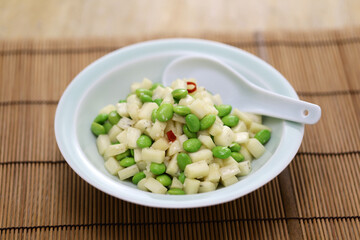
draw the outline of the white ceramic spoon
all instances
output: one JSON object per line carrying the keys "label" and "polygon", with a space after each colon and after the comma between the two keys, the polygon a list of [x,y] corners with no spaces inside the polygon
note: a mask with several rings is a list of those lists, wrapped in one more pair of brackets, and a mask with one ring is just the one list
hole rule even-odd
{"label": "white ceramic spoon", "polygon": [[242,111],[254,113],[292,121],[307,124],[314,124],[320,119],[321,113],[321,108],[317,105],[288,97],[271,92],[259,87],[252,83],[239,73],[231,68],[231,67],[216,59],[211,57],[194,55],[188,55],[176,59],[169,64],[164,71],[162,81],[165,86],[170,86],[173,81],[179,78],[195,78],[199,86],[203,86],[213,93],[218,93],[222,98],[224,103],[232,103],[232,105]]}

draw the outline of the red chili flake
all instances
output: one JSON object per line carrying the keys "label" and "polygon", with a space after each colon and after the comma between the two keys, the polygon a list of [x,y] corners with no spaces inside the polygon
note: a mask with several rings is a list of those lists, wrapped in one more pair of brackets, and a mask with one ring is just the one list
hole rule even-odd
{"label": "red chili flake", "polygon": [[197,87],[196,83],[192,82],[187,82],[188,87],[190,85],[194,86],[192,87],[194,88],[188,89],[188,93],[192,93],[196,91]]}
{"label": "red chili flake", "polygon": [[166,133],[168,138],[170,142],[172,142],[176,140],[176,136],[171,129],[170,131],[169,131]]}

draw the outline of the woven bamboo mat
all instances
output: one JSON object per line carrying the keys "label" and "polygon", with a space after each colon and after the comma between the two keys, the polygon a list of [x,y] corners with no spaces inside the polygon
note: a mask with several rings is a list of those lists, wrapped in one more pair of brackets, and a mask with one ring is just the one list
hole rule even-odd
{"label": "woven bamboo mat", "polygon": [[73,77],[89,63],[109,52],[132,43],[155,38],[151,37],[139,39],[32,41],[0,41],[0,239],[216,239],[360,239],[360,233],[360,68],[360,29],[351,30],[310,33],[271,33],[191,36],[215,40],[236,46],[259,56],[279,70],[292,84],[302,99],[318,104],[322,107],[323,115],[319,123],[313,126],[307,126],[303,143],[296,157],[285,171],[272,181],[253,193],[231,202],[211,207],[180,210],[157,209],[139,206],[113,198],[97,190],[78,177],[64,160],[56,145],[53,128],[54,115],[59,98]]}

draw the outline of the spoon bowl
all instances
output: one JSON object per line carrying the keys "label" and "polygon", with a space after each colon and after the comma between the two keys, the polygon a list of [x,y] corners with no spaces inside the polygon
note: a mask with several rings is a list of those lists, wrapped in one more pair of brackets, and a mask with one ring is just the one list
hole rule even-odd
{"label": "spoon bowl", "polygon": [[199,85],[203,86],[212,93],[219,93],[225,103],[235,103],[234,106],[242,111],[254,113],[292,121],[307,124],[314,124],[321,118],[321,108],[317,105],[292,98],[283,96],[266,90],[257,86],[249,81],[241,74],[233,69],[229,66],[215,58],[199,55],[187,55],[173,60],[166,68],[163,74],[162,81],[164,85],[169,85],[178,78],[195,78]]}

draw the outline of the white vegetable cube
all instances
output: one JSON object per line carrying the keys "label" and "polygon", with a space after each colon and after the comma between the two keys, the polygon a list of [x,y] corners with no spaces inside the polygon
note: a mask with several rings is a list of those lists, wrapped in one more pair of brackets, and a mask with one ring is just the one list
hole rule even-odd
{"label": "white vegetable cube", "polygon": [[216,115],[216,119],[213,125],[209,128],[208,132],[213,136],[216,136],[221,134],[223,129],[223,125],[224,127],[222,120],[217,116]]}
{"label": "white vegetable cube", "polygon": [[214,157],[213,163],[215,163],[219,165],[221,167],[225,166],[224,165],[223,159],[215,158]]}
{"label": "white vegetable cube", "polygon": [[156,121],[149,131],[149,134],[152,139],[156,140],[164,136],[164,131],[166,127],[167,123],[165,122],[161,122],[157,120]]}
{"label": "white vegetable cube", "polygon": [[215,107],[200,99],[197,99],[189,105],[189,109],[190,108],[192,113],[196,115],[199,119],[201,119],[205,116],[209,114],[213,114],[217,116],[218,112]]}
{"label": "white vegetable cube", "polygon": [[170,156],[171,156],[182,151],[183,151],[183,149],[182,145],[181,145],[179,140],[175,140],[174,142],[170,143],[170,146],[167,152],[167,155]]}
{"label": "white vegetable cube", "polygon": [[154,91],[153,89],[153,94],[152,98],[153,100],[161,98],[163,98],[166,92],[165,88],[164,88],[160,86],[158,86]]}
{"label": "white vegetable cube", "polygon": [[167,166],[166,173],[172,176],[175,176],[179,170],[179,168],[177,162],[177,154],[175,154],[171,159],[168,165]]}
{"label": "white vegetable cube", "polygon": [[187,178],[191,178],[192,179],[197,178],[201,178],[206,177],[209,173],[209,167],[206,161],[200,161],[198,162],[197,162],[186,165],[184,173]]}
{"label": "white vegetable cube", "polygon": [[177,177],[173,177],[171,186],[169,187],[171,188],[175,188],[182,189],[183,187],[183,185]]}
{"label": "white vegetable cube", "polygon": [[132,126],[133,126],[134,122],[135,123],[132,119],[126,117],[122,117],[124,118],[121,118],[117,124],[117,126],[121,129],[126,129]]}
{"label": "white vegetable cube", "polygon": [[190,106],[188,105],[192,104],[195,100],[192,96],[188,95],[184,98],[183,98],[179,101],[179,105]]}
{"label": "white vegetable cube", "polygon": [[125,144],[114,144],[116,145],[111,145],[106,149],[104,154],[104,158],[107,159],[110,157],[117,155],[126,151],[127,149]]}
{"label": "white vegetable cube", "polygon": [[242,161],[244,162],[240,162],[239,161],[238,166],[240,170],[240,173],[236,175],[239,176],[244,176],[248,175],[251,171],[252,167],[251,169],[251,162],[249,161]]}
{"label": "white vegetable cube", "polygon": [[153,149],[165,151],[169,148],[170,144],[168,140],[164,137],[160,138],[153,143],[152,146]]}
{"label": "white vegetable cube", "polygon": [[143,160],[142,157],[142,150],[139,148],[135,148],[134,151],[134,158],[135,162],[139,162],[139,161]]}
{"label": "white vegetable cube", "polygon": [[209,149],[211,149],[215,147],[216,146],[213,141],[211,137],[209,136],[203,135],[199,135],[198,139],[199,139],[201,143],[207,147]]}
{"label": "white vegetable cube", "polygon": [[200,185],[200,181],[199,180],[186,178],[184,183],[184,187],[183,189],[186,194],[194,194],[198,193]]}
{"label": "white vegetable cube", "polygon": [[147,180],[147,178],[144,178],[140,180],[137,185],[138,189],[142,190],[143,191],[148,191],[148,190],[145,186],[145,184]]}
{"label": "white vegetable cube", "polygon": [[257,114],[249,113],[245,113],[253,122],[257,123],[262,124],[262,116]]}
{"label": "white vegetable cube", "polygon": [[158,181],[153,178],[147,178],[147,180],[144,185],[148,190],[154,193],[163,194],[165,194],[167,192],[167,188],[165,187]]}
{"label": "white vegetable cube", "polygon": [[141,135],[141,131],[138,129],[131,127],[130,127],[126,130],[127,134],[127,144],[129,148],[135,148],[137,147],[137,143],[136,143],[138,139]]}
{"label": "white vegetable cube", "polygon": [[183,123],[178,122],[174,122],[175,124],[175,129],[174,134],[177,136],[179,136],[183,134]]}
{"label": "white vegetable cube", "polygon": [[[129,96],[128,96],[127,100],[127,104],[135,104],[140,108],[142,104],[141,100],[134,94],[133,94]],[[127,110],[129,110],[128,107],[130,105],[127,105]]]}
{"label": "white vegetable cube", "polygon": [[131,83],[130,89],[132,93],[136,91],[136,89],[141,88],[141,83],[136,82],[132,84]]}
{"label": "white vegetable cube", "polygon": [[116,107],[114,105],[110,104],[106,106],[99,111],[99,114],[108,114],[113,111],[116,111]]}
{"label": "white vegetable cube", "polygon": [[227,147],[233,143],[235,139],[235,135],[231,129],[227,126],[223,126],[222,132],[218,135],[214,136],[214,141],[216,145],[223,146]]}
{"label": "white vegetable cube", "polygon": [[173,116],[172,120],[176,122],[178,122],[184,124],[186,123],[185,119],[186,118],[175,113]]}
{"label": "white vegetable cube", "polygon": [[177,133],[175,133],[176,131],[174,121],[170,120],[165,123],[167,123],[166,127],[164,131],[165,133],[169,131],[171,131],[175,134]]}
{"label": "white vegetable cube", "polygon": [[247,132],[247,128],[245,123],[243,121],[239,121],[239,123],[234,127],[232,129],[234,133],[245,132]]}
{"label": "white vegetable cube", "polygon": [[184,134],[180,136],[179,135],[178,139],[180,143],[181,146],[183,146],[183,144],[187,139],[188,141],[188,137]]}
{"label": "white vegetable cube", "polygon": [[214,105],[222,105],[223,104],[222,101],[221,96],[218,94],[212,96],[212,100]]}
{"label": "white vegetable cube", "polygon": [[164,96],[162,103],[167,103],[172,104],[176,103],[174,101],[174,99],[171,93],[166,93]]}
{"label": "white vegetable cube", "polygon": [[246,161],[250,161],[254,158],[253,157],[248,150],[245,145],[242,145],[240,152],[244,157],[244,160]]}
{"label": "white vegetable cube", "polygon": [[147,78],[144,78],[141,84],[141,88],[149,89],[151,88],[153,84],[152,81]]}
{"label": "white vegetable cube", "polygon": [[252,120],[246,113],[242,112],[238,109],[234,109],[232,113],[234,115],[240,118],[238,119],[242,121],[246,124],[247,128],[249,128],[252,122]]}
{"label": "white vegetable cube", "polygon": [[252,122],[250,126],[250,127],[249,131],[253,133],[256,133],[262,130],[267,130],[271,131],[272,130],[268,127],[264,125],[254,122]]}
{"label": "white vegetable cube", "polygon": [[138,117],[140,119],[144,119],[151,120],[152,111],[158,108],[158,105],[156,103],[152,102],[145,102],[142,106],[139,112]]}
{"label": "white vegetable cube", "polygon": [[162,163],[164,161],[165,157],[165,151],[157,150],[149,148],[143,148],[142,151],[142,160],[149,162]]}
{"label": "white vegetable cube", "polygon": [[171,85],[171,88],[175,90],[176,89],[187,89],[187,85],[186,81],[185,81],[181,79],[176,79],[178,80],[173,81]]}
{"label": "white vegetable cube", "polygon": [[205,162],[210,163],[213,159],[213,154],[211,150],[207,149],[203,149],[193,153],[189,153],[190,159],[191,157],[192,162],[207,161]]}
{"label": "white vegetable cube", "polygon": [[135,121],[136,121],[140,118],[138,117],[140,110],[139,106],[135,103],[127,103],[127,110],[131,118]]}
{"label": "white vegetable cube", "polygon": [[262,156],[265,152],[266,149],[265,148],[256,138],[251,138],[247,143],[247,148],[252,155],[256,158],[258,158]]}
{"label": "white vegetable cube", "polygon": [[121,143],[126,145],[127,147],[127,130],[123,130],[125,131],[120,132],[116,137],[117,140]]}
{"label": "white vegetable cube", "polygon": [[123,168],[124,167],[120,166],[119,161],[118,162],[115,158],[111,157],[106,161],[105,162],[105,167],[110,174],[115,175],[119,172],[118,171],[122,170]]}
{"label": "white vegetable cube", "polygon": [[219,169],[220,173],[221,179],[224,180],[233,176],[234,176],[241,172],[240,171],[237,163],[235,164],[233,164],[225,166]]}
{"label": "white vegetable cube", "polygon": [[232,176],[228,178],[227,179],[221,180],[222,185],[226,187],[231,185],[237,182],[238,182],[238,178],[236,176]]}
{"label": "white vegetable cube", "polygon": [[246,143],[249,139],[249,133],[247,132],[238,132],[240,133],[235,133],[235,137],[234,142],[241,144]]}
{"label": "white vegetable cube", "polygon": [[219,172],[220,167],[219,164],[215,163],[213,163],[209,165],[209,173],[207,177],[205,177],[205,181],[208,181],[216,183],[219,182],[220,178],[220,170]]}
{"label": "white vegetable cube", "polygon": [[229,157],[225,159],[223,159],[223,166],[226,166],[235,164],[235,166],[238,162],[230,156],[231,157]]}
{"label": "white vegetable cube", "polygon": [[125,102],[123,103],[117,103],[116,105],[118,114],[122,117],[129,117],[129,114],[127,110],[127,103]]}
{"label": "white vegetable cube", "polygon": [[98,151],[102,156],[105,152],[105,151],[111,144],[109,136],[105,134],[102,134],[97,137],[96,143]]}
{"label": "white vegetable cube", "polygon": [[139,172],[139,170],[136,164],[133,165],[126,168],[121,169],[123,170],[118,171],[118,175],[120,179],[120,180],[124,180],[134,176],[135,174]]}
{"label": "white vegetable cube", "polygon": [[217,185],[215,183],[208,181],[203,181],[205,182],[200,182],[199,193],[201,193],[213,191],[216,189]]}
{"label": "white vegetable cube", "polygon": [[117,139],[116,137],[123,131],[116,125],[113,125],[115,126],[111,126],[113,127],[109,130],[108,135],[111,142],[114,143],[118,140]]}
{"label": "white vegetable cube", "polygon": [[147,162],[141,160],[141,161],[136,162],[136,164],[138,167],[139,171],[143,171],[146,170],[147,164]]}
{"label": "white vegetable cube", "polygon": [[136,123],[134,126],[134,128],[135,128],[139,129],[142,133],[145,132],[146,129],[151,127],[152,123],[151,120],[143,119],[142,119],[137,122]]}

